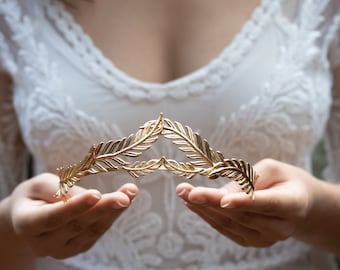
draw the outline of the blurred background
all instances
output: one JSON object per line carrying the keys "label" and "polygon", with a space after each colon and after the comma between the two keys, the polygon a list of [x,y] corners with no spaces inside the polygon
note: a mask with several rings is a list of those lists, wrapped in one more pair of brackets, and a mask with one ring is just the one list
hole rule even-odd
{"label": "blurred background", "polygon": [[[313,170],[313,174],[317,177],[322,179],[323,178],[322,173],[325,168],[327,164],[327,159],[326,155],[325,144],[323,140],[321,140],[316,147],[313,154],[312,165]],[[340,270],[340,258],[337,259],[338,269]]]}

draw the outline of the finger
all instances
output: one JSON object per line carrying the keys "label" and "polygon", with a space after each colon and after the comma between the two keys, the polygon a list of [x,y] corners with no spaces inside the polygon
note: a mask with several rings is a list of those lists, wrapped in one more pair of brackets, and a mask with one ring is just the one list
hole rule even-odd
{"label": "finger", "polygon": [[278,161],[270,159],[264,159],[257,163],[253,166],[254,170],[258,176],[255,186],[257,190],[266,189],[270,187],[283,181],[283,179],[289,178],[288,173],[290,170],[291,165]]}
{"label": "finger", "polygon": [[[63,235],[63,239],[69,239],[74,237],[82,233],[91,224],[102,218],[104,216],[109,216],[113,219],[117,219],[120,215],[131,203],[138,190],[136,186],[127,184],[121,187],[119,191],[107,194],[103,194],[101,199],[90,209],[83,214],[73,219],[59,228],[49,231],[45,232],[39,236],[44,239],[52,241],[55,239],[59,238]],[[123,193],[123,191],[127,193]],[[129,195],[125,194],[128,193]]]}
{"label": "finger", "polygon": [[239,222],[238,217],[231,215],[226,215],[216,208],[212,207],[200,207],[196,205],[188,206],[201,217],[205,220],[214,228],[221,233],[229,237],[232,237],[232,240],[237,240],[238,243],[244,246],[266,247],[271,245],[276,242],[282,239],[286,239],[287,237],[280,234],[275,230],[265,231],[258,230],[256,227],[252,227],[245,223],[243,224]]}
{"label": "finger", "polygon": [[119,191],[126,194],[129,198],[131,202],[137,195],[139,191],[138,187],[135,184],[131,183],[127,183],[120,187],[118,190]]}
{"label": "finger", "polygon": [[278,189],[266,189],[262,190],[255,191],[255,199],[252,200],[247,194],[243,193],[230,193],[222,197],[220,204],[222,208],[235,209],[235,210],[246,211],[277,217],[289,216],[293,214],[298,215],[302,214],[300,209],[305,209],[300,207],[300,203],[297,196],[292,192],[290,193],[282,191]]}
{"label": "finger", "polygon": [[[52,203],[63,200],[60,198],[56,198],[55,194],[58,190],[59,186],[59,177],[54,174],[48,173],[44,173],[39,175],[38,175],[29,180],[24,182],[20,190],[21,197],[25,197],[29,198],[34,201],[36,205],[48,203]],[[71,197],[84,192],[86,189],[79,186],[75,186],[70,189],[68,194]]]}
{"label": "finger", "polygon": [[220,202],[223,196],[229,193],[226,191],[228,190],[224,189],[209,188],[203,187],[197,187],[192,190],[191,191],[188,196],[188,201],[195,204],[202,205],[216,206],[216,207],[220,206]]}
{"label": "finger", "polygon": [[179,185],[178,186],[176,190],[177,194],[184,200],[191,203],[196,204],[203,205],[220,206],[220,201],[223,195],[227,193],[228,192],[225,188],[219,189],[212,188],[198,187],[194,187],[188,184],[184,183]]}
{"label": "finger", "polygon": [[91,224],[86,230],[74,237],[67,240],[63,239],[63,241],[56,239],[58,241],[46,241],[42,243],[37,241],[33,244],[33,250],[36,245],[34,252],[40,256],[49,256],[53,257],[57,259],[64,259],[82,252],[84,252],[90,248],[98,239],[111,225],[113,221],[111,217],[105,216],[100,219],[95,223]]}
{"label": "finger", "polygon": [[281,241],[286,239],[291,236],[293,232],[291,227],[288,222],[287,222],[278,218],[268,216],[254,213],[250,212],[229,211],[228,216],[232,219],[237,223],[243,226],[254,230],[260,232],[263,238],[272,241]]}
{"label": "finger", "polygon": [[188,199],[188,194],[192,191],[190,190],[194,189],[194,186],[190,185],[192,184],[186,183],[180,183],[176,188],[176,194],[180,197],[185,201],[189,200]]}
{"label": "finger", "polygon": [[[216,221],[213,220],[208,218],[208,219],[205,220],[209,223],[209,225],[224,236],[228,238],[234,242],[240,244],[238,245],[247,246],[247,240],[242,235],[236,234],[233,232],[226,226],[221,230],[218,229],[218,225]],[[228,221],[226,220],[225,222],[227,223]],[[204,219],[203,216],[202,218]]]}
{"label": "finger", "polygon": [[92,224],[83,232],[75,237],[68,240],[64,248],[64,252],[71,253],[75,254],[84,252],[86,251],[93,246],[100,237],[111,227],[114,220],[111,216],[107,215],[109,216],[105,216],[99,220]]}
{"label": "finger", "polygon": [[103,218],[104,216],[108,216],[114,220],[118,218],[125,209],[130,205],[131,201],[128,196],[124,193],[118,191],[108,194],[103,194],[101,200],[94,206],[89,210],[82,215],[73,219],[59,228],[49,231],[43,233],[40,237],[45,240],[54,241],[58,241],[62,235],[62,241],[68,240],[82,233],[92,224]]}
{"label": "finger", "polygon": [[61,226],[85,212],[98,202],[102,196],[97,190],[88,190],[71,198],[66,204],[60,201],[58,202],[40,205],[36,205],[32,206],[30,199],[23,199],[20,204],[14,207],[13,215],[14,225],[17,233],[26,234],[41,234],[42,232],[51,230]]}
{"label": "finger", "polygon": [[96,240],[104,234],[112,225],[115,219],[110,215],[106,215],[101,218],[90,224],[89,225],[82,233],[68,240],[66,244],[69,246],[77,246],[77,244],[83,242],[87,242],[87,240],[85,239]]}
{"label": "finger", "polygon": [[[24,228],[28,229],[33,227],[35,231],[31,233],[37,233],[42,234],[54,230],[59,227],[70,222],[73,219],[77,218],[93,206],[102,198],[98,206],[97,211],[92,212],[97,215],[106,210],[114,208],[115,209],[119,209],[127,207],[131,202],[131,201],[138,192],[138,188],[133,184],[125,184],[116,192],[109,194],[101,195],[98,191],[94,190],[84,191],[81,193],[71,197],[69,201],[66,204],[59,202],[52,204],[43,205],[43,207],[39,207],[39,214],[34,215],[30,215],[30,217],[25,219],[23,223]],[[84,190],[76,186],[72,188],[75,189],[74,193]]]}
{"label": "finger", "polygon": [[207,214],[212,212],[206,207],[199,207],[196,205],[188,204],[189,209],[190,209],[197,214],[206,221],[215,229],[220,233],[241,245],[247,246],[250,239],[258,239],[259,233],[255,231],[237,224],[233,220],[228,217],[222,215],[218,217],[219,216]]}
{"label": "finger", "polygon": [[231,193],[239,192],[243,192],[242,189],[241,185],[235,181],[230,181],[222,187],[226,192]]}
{"label": "finger", "polygon": [[[282,180],[285,176],[284,172],[282,168],[289,165],[273,160],[269,159],[261,160],[261,161],[254,165],[254,170],[258,176],[255,187],[257,191],[258,190],[266,189],[274,185],[274,184],[278,185],[280,183],[284,181]],[[230,181],[221,188],[226,191],[225,194],[238,193],[245,194],[241,187],[238,183],[234,181]]]}

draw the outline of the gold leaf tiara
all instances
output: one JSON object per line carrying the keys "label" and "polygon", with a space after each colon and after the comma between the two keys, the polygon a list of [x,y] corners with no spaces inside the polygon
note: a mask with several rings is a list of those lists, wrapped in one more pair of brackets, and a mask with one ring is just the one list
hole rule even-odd
{"label": "gold leaf tiara", "polygon": [[[92,146],[85,157],[79,163],[66,167],[60,167],[56,169],[59,176],[59,189],[54,196],[67,201],[69,189],[79,182],[81,177],[94,174],[115,171],[125,171],[135,178],[149,174],[157,170],[168,170],[177,175],[192,179],[196,174],[206,176],[210,179],[215,179],[220,176],[232,179],[238,183],[247,194],[254,200],[255,183],[258,177],[250,164],[240,159],[225,159],[221,152],[213,150],[207,141],[189,127],[163,117],[162,112],[157,120],[152,120],[145,123],[136,133],[122,139],[114,141],[103,142]],[[185,155],[190,160],[186,162],[180,162],[163,156],[158,159],[153,159],[146,161],[138,161],[131,163],[123,158],[130,157],[139,157],[142,153],[150,148],[152,144],[156,142],[160,135],[172,141]]]}

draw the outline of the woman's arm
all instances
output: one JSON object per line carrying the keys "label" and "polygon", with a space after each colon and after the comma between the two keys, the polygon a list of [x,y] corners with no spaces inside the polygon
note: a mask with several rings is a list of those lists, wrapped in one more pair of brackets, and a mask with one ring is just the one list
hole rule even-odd
{"label": "woman's arm", "polygon": [[[138,192],[138,188],[133,184],[125,184],[115,192],[107,194],[101,194],[95,190],[87,190],[77,186],[70,191],[71,199],[65,204],[53,196],[58,188],[59,179],[56,175],[47,173],[38,175],[26,181],[24,176],[16,177],[14,173],[20,169],[21,165],[15,162],[22,151],[16,149],[21,145],[20,134],[13,134],[12,128],[7,131],[6,124],[1,124],[0,133],[0,192],[2,200],[0,202],[0,269],[26,269],[34,258],[42,256],[49,256],[60,259],[69,257],[88,250],[101,236],[130,204]],[[10,79],[4,75],[0,75],[0,104],[10,103]],[[6,107],[0,106],[0,120],[4,115],[7,119],[8,111]]]}
{"label": "woman's arm", "polygon": [[[340,184],[335,184],[324,182],[317,182],[316,189],[314,206],[311,210],[309,215],[306,220],[306,224],[301,224],[303,225],[300,231],[297,231],[296,237],[299,239],[309,243],[334,252],[340,257],[340,243],[339,239],[340,225]],[[332,165],[333,173],[331,173],[332,177],[340,177],[339,173],[340,144],[339,146],[340,134],[340,69],[340,65],[334,70],[333,77],[333,96],[334,102],[328,127],[328,138],[330,151],[333,152]],[[340,179],[331,179],[339,182],[340,182]]]}
{"label": "woman's arm", "polygon": [[[18,269],[31,259],[31,254],[29,250],[22,241],[18,239],[13,230],[9,225],[9,217],[5,215],[8,204],[8,200],[6,198],[0,201],[0,247],[1,251],[0,256],[1,266],[5,269]],[[6,74],[0,71],[0,120],[1,120],[8,116],[8,104],[11,104],[11,78]],[[2,164],[1,168],[6,166],[5,161],[6,156],[5,149],[5,136],[8,136],[9,134],[5,134],[7,127],[4,127],[4,121],[0,121],[1,125],[0,129],[2,133],[0,137],[0,151],[2,156],[1,160]],[[7,179],[7,175],[3,170],[2,173],[0,171],[0,186],[2,190],[0,198],[6,194],[7,195],[10,191],[10,187],[15,183],[4,183],[4,181],[12,181],[12,179]],[[12,138],[18,148],[23,147],[19,134],[10,134],[15,136],[17,138]]]}
{"label": "woman's arm", "polygon": [[64,259],[86,251],[99,239],[112,224],[128,207],[138,192],[138,188],[133,184],[125,184],[114,193],[102,194],[95,190],[88,190],[75,185],[70,192],[71,197],[66,204],[62,201],[56,199],[54,195],[58,187],[58,178],[55,174],[44,173],[27,180],[18,185],[11,194],[0,202],[0,263],[1,269],[27,269],[27,265],[35,258],[49,256],[58,259]]}
{"label": "woman's arm", "polygon": [[0,264],[3,269],[22,269],[26,266],[32,261],[34,257],[30,249],[22,239],[18,238],[10,224],[10,217],[8,216],[9,198],[4,198],[0,203],[0,239],[1,237],[0,246],[1,251],[0,256]]}
{"label": "woman's arm", "polygon": [[[200,216],[221,233],[238,243],[245,246],[265,247],[290,237],[294,238],[340,256],[340,244],[339,240],[340,224],[340,184],[335,184],[317,179],[305,171],[297,167],[274,160],[266,159],[257,163],[254,168],[259,175],[256,185],[255,200],[251,200],[239,187],[235,182],[231,182],[220,189],[194,187],[186,183],[177,186],[177,192],[189,208]],[[340,138],[340,118],[334,112],[331,119],[334,137]],[[334,94],[340,93],[340,67],[334,73]],[[340,146],[333,137],[332,151],[337,151],[336,145]],[[339,103],[335,100],[335,106]],[[337,163],[332,165],[339,166]]]}
{"label": "woman's arm", "polygon": [[232,181],[220,189],[197,187],[184,183],[180,184],[177,188],[177,192],[184,201],[187,207],[199,215],[218,231],[239,244],[244,246],[267,247],[280,241],[292,237],[340,256],[340,246],[338,238],[340,223],[340,186],[324,182],[315,178],[304,170],[291,165],[274,160],[266,159],[257,163],[254,167],[259,176],[256,186],[255,199],[253,200],[239,188],[238,184]]}

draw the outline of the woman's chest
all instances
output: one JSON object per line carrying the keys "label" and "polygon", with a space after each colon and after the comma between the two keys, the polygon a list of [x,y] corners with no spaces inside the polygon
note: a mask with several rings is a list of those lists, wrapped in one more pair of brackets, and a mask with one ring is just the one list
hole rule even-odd
{"label": "woman's chest", "polygon": [[252,14],[260,2],[259,0],[243,1],[231,1],[217,0],[212,4],[204,0],[174,1],[165,1],[146,0],[142,1],[74,1],[68,6],[68,10],[91,38],[96,46],[119,68],[128,74],[143,81],[156,82],[165,82],[175,79],[191,72],[206,64],[215,57],[229,44]]}
{"label": "woman's chest", "polygon": [[[59,30],[65,40],[61,40],[57,33],[54,38],[50,28],[43,29],[39,38],[45,50],[34,50],[28,51],[30,47],[20,43],[25,54],[21,54],[22,66],[17,80],[16,103],[26,141],[36,156],[50,166],[56,166],[67,157],[77,160],[92,143],[113,139],[118,139],[135,132],[136,128],[148,120],[155,119],[162,111],[167,118],[187,124],[207,138],[215,148],[231,155],[253,161],[269,156],[275,158],[301,164],[301,160],[320,137],[327,119],[330,100],[330,78],[322,63],[317,62],[320,56],[313,40],[306,42],[311,35],[307,32],[289,32],[287,36],[271,19],[277,6],[273,5],[265,14],[265,6],[258,12],[267,16],[251,20],[234,41],[213,61],[192,73],[167,83],[148,83],[129,76],[102,55],[94,45],[86,39],[86,36],[73,25],[73,30],[62,28],[63,25],[72,25],[72,21],[56,21]],[[316,49],[312,55],[305,47]],[[48,155],[52,151],[54,155]]]}

